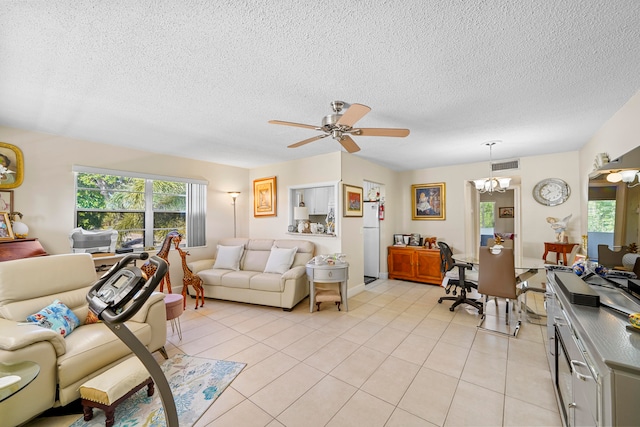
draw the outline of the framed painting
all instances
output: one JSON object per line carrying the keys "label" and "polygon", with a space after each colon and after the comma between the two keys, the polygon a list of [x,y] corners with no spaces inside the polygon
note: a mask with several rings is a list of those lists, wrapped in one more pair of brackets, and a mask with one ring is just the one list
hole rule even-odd
{"label": "framed painting", "polygon": [[0,190],[0,212],[9,212],[9,213],[14,211],[13,190]]}
{"label": "framed painting", "polygon": [[344,196],[343,215],[345,217],[363,217],[363,187],[352,186],[347,184],[343,184],[343,198]]}
{"label": "framed painting", "polygon": [[22,152],[19,148],[13,145],[2,142],[0,142],[0,189],[10,189],[15,188],[21,185],[24,177],[24,164]]}
{"label": "framed painting", "polygon": [[276,197],[277,189],[275,176],[253,180],[254,200],[254,217],[276,216],[277,208],[277,202]]}
{"label": "framed painting", "polygon": [[404,246],[403,235],[401,234],[394,234],[394,245],[399,246]]}
{"label": "framed painting", "polygon": [[514,208],[512,207],[499,207],[499,218],[514,218]]}
{"label": "framed painting", "polygon": [[0,212],[0,240],[13,240],[15,237],[12,228],[11,223],[8,212]]}
{"label": "framed painting", "polygon": [[445,188],[445,183],[441,183],[421,184],[415,184],[411,186],[412,220],[445,220],[445,201],[446,197]]}

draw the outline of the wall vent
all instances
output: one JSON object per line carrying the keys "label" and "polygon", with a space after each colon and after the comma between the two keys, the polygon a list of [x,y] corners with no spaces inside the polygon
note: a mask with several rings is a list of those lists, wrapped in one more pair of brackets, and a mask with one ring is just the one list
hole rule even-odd
{"label": "wall vent", "polygon": [[515,159],[517,160],[513,160],[497,163],[492,163],[492,171],[500,171],[512,169],[519,169],[519,160]]}

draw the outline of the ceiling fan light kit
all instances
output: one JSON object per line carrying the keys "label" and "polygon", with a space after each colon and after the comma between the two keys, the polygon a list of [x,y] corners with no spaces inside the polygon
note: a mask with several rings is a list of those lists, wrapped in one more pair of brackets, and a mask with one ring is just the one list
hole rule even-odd
{"label": "ceiling fan light kit", "polygon": [[385,128],[354,128],[355,123],[371,111],[370,107],[360,104],[350,104],[343,115],[342,110],[347,104],[342,101],[333,101],[331,104],[334,113],[326,116],[322,119],[321,126],[316,126],[276,120],[270,120],[269,123],[274,124],[306,128],[324,132],[323,134],[303,140],[288,146],[288,148],[295,148],[329,136],[340,143],[348,153],[353,153],[360,151],[360,147],[355,142],[350,135],[367,136],[406,137],[411,132],[407,129]]}

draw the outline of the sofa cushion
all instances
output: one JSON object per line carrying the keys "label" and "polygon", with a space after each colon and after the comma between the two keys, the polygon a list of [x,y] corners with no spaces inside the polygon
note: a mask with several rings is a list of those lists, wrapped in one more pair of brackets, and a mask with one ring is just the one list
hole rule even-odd
{"label": "sofa cushion", "polygon": [[217,248],[218,249],[216,259],[213,268],[218,269],[239,270],[240,262],[243,252],[245,246],[224,246],[218,245]]}
{"label": "sofa cushion", "polygon": [[217,286],[222,285],[222,277],[233,272],[232,270],[216,269],[209,269],[205,270],[202,270],[197,273],[203,280],[207,285],[212,285]]}
{"label": "sofa cushion", "polygon": [[[130,354],[131,350],[103,323],[80,326],[74,333],[65,339],[67,350],[65,354],[58,357],[58,367],[59,383],[61,387],[65,387],[88,376],[93,377],[97,371]],[[152,331],[150,325],[136,322],[126,322],[127,326],[136,337],[146,346],[150,343]]]}
{"label": "sofa cushion", "polygon": [[297,247],[297,250],[292,267],[299,266],[304,266],[314,255],[315,250],[315,246],[313,242],[309,241],[298,240],[290,239],[282,239],[280,240],[274,240],[274,246],[280,248],[288,248]]}
{"label": "sofa cushion", "polygon": [[42,309],[38,312],[27,317],[26,321],[36,323],[40,326],[53,330],[64,337],[72,333],[74,329],[80,325],[80,321],[76,315],[63,303],[57,299],[50,304]]}
{"label": "sofa cushion", "polygon": [[264,271],[270,254],[270,250],[246,250],[245,252],[244,259],[242,265],[242,270],[249,271],[253,271],[260,272]]}
{"label": "sofa cushion", "polygon": [[251,271],[247,271],[239,270],[241,271],[236,271],[226,274],[222,277],[221,284],[223,286],[233,288],[249,288],[250,279],[254,276],[260,274],[260,272]]}
{"label": "sofa cushion", "polygon": [[257,290],[273,292],[283,292],[283,282],[281,274],[273,273],[260,273],[262,274],[257,274],[252,277],[249,285],[250,289]]}
{"label": "sofa cushion", "polygon": [[295,255],[298,247],[288,248],[282,248],[274,247],[271,248],[269,257],[266,265],[264,269],[264,273],[275,273],[284,274],[288,270],[289,270],[294,260]]}

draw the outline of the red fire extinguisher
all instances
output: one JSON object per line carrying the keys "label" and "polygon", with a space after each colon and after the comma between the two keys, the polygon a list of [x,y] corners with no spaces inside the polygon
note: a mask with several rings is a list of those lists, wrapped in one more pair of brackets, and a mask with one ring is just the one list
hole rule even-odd
{"label": "red fire extinguisher", "polygon": [[381,203],[379,206],[379,220],[384,220],[384,205]]}

